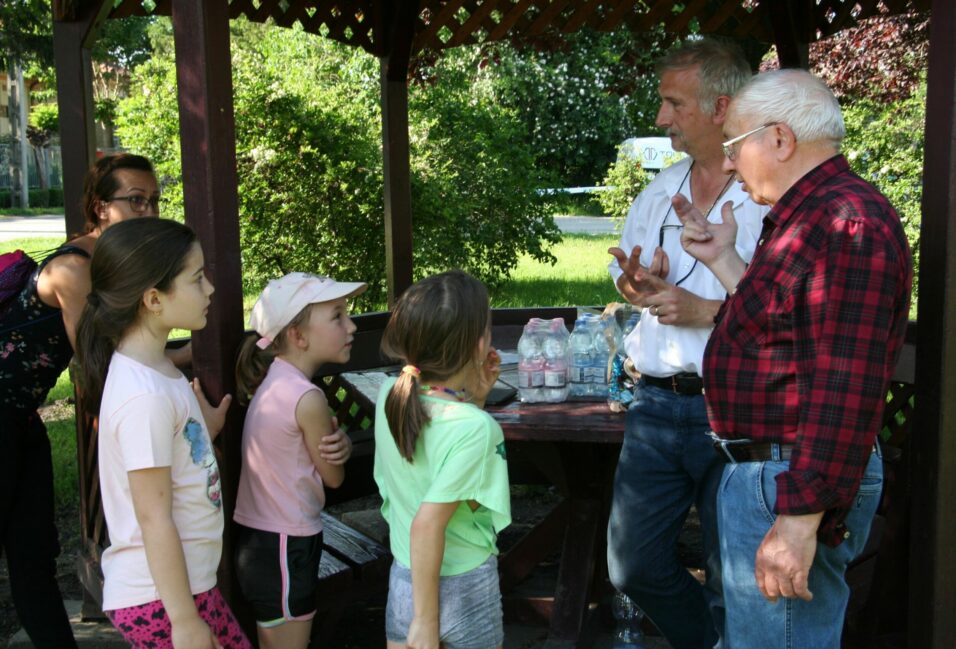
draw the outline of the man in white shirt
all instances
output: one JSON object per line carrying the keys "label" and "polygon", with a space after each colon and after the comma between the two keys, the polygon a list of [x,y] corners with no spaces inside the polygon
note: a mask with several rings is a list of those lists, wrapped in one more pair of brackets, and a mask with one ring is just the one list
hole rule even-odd
{"label": "man in white shirt", "polygon": [[[685,43],[657,63],[661,106],[655,123],[671,138],[673,148],[689,156],[660,172],[631,205],[618,247],[608,268],[622,296],[642,311],[639,323],[625,341],[625,350],[641,375],[626,421],[625,438],[617,468],[608,532],[608,565],[611,582],[640,606],[675,649],[709,649],[720,645],[723,623],[715,510],[716,490],[722,466],[707,434],[709,429],[701,379],[703,353],[719,306],[727,295],[714,274],[681,249],[681,226],[670,200],[682,193],[706,218],[720,222],[721,205],[731,202],[739,227],[736,248],[744,260],[752,257],[766,209],[755,204],[723,170],[722,126],[731,97],[751,76],[750,68],[737,46],[709,38]],[[677,560],[677,540],[692,503],[700,515],[707,576],[706,589]]]}

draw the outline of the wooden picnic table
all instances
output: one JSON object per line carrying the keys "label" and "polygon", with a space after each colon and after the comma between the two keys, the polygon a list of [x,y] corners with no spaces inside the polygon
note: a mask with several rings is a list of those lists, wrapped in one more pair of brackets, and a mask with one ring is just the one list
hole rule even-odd
{"label": "wooden picnic table", "polygon": [[[582,636],[593,601],[603,594],[607,576],[606,553],[606,533],[613,479],[624,431],[624,414],[611,412],[605,401],[568,401],[560,403],[523,403],[516,399],[506,404],[485,408],[503,428],[510,465],[529,464],[559,490],[564,500],[499,559],[499,569],[506,610],[522,617],[531,615],[547,616],[550,624],[546,649],[567,649],[580,646],[587,640]],[[514,589],[541,562],[558,550],[561,554],[553,597],[530,596],[522,599]],[[342,374],[342,380],[374,402],[386,373],[373,371]],[[502,377],[508,381],[510,368],[505,366]]]}

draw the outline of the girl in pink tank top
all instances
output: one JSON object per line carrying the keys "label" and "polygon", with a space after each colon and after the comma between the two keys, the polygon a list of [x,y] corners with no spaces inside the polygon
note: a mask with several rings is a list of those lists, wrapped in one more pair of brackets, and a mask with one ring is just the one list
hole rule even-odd
{"label": "girl in pink tank top", "polygon": [[321,551],[322,522],[320,517],[325,501],[324,487],[336,488],[344,481],[344,465],[351,453],[351,442],[330,412],[324,393],[311,380],[322,364],[349,361],[355,325],[348,316],[346,300],[366,290],[365,283],[345,283],[305,273],[291,273],[268,284],[253,308],[249,326],[257,333],[244,341],[237,364],[237,382],[240,399],[249,400],[242,441],[242,466],[234,519],[240,526],[236,552],[237,582],[255,611],[260,648],[307,648],[316,609],[315,595]]}

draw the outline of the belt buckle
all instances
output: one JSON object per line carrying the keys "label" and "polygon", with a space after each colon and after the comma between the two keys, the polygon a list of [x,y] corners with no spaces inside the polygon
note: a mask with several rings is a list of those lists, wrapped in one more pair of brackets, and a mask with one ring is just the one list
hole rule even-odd
{"label": "belt buckle", "polygon": [[707,431],[707,435],[711,438],[715,448],[716,448],[725,455],[728,461],[733,464],[739,463],[730,451],[730,447],[742,445],[751,443],[751,439],[747,438],[728,440],[721,438],[713,431]]}

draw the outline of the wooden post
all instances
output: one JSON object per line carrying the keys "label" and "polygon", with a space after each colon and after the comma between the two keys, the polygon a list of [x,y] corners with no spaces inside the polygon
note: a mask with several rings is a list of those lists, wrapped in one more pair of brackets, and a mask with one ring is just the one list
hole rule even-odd
{"label": "wooden post", "polygon": [[956,545],[956,518],[951,511],[956,500],[956,337],[951,333],[956,323],[956,300],[952,289],[956,278],[956,44],[951,36],[956,32],[956,5],[949,0],[933,0],[931,21],[921,230],[920,237],[919,325],[917,330],[916,361],[917,384],[914,433],[911,442],[910,467],[912,502],[911,517],[908,643],[910,647],[949,649],[956,645],[956,559],[951,549]]}
{"label": "wooden post", "polygon": [[84,3],[54,2],[53,42],[56,76],[63,173],[63,191],[66,230],[68,234],[81,231],[85,225],[80,203],[84,177],[96,153],[92,80],[91,48],[100,25],[112,7],[112,3],[105,0],[92,0]]}
{"label": "wooden post", "polygon": [[812,0],[786,0],[769,11],[776,47],[781,68],[794,68],[809,69],[809,42],[813,40],[811,32],[812,26]]}
{"label": "wooden post", "polygon": [[[208,277],[216,287],[205,328],[194,333],[192,351],[194,375],[199,378],[210,401],[216,404],[226,394],[235,392],[234,361],[243,333],[243,320],[234,119],[229,38],[228,0],[172,0],[172,13],[177,71],[184,202],[187,223],[197,231],[202,245]],[[234,406],[220,436],[223,455],[220,465],[226,521],[231,521],[240,467],[241,417]],[[231,537],[227,523],[223,560],[224,592],[231,593]]]}
{"label": "wooden post", "polygon": [[412,225],[408,125],[408,97],[407,74],[418,2],[411,0],[399,0],[386,6],[393,10],[384,23],[388,33],[385,55],[380,59],[383,152],[386,267],[388,286],[388,304],[391,309],[402,292],[412,284]]}

